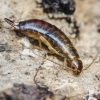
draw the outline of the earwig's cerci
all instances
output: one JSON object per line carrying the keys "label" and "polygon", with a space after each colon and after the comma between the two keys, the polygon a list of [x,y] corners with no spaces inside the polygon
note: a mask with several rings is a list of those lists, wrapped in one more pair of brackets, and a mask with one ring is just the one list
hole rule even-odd
{"label": "earwig's cerci", "polygon": [[79,75],[81,72],[83,68],[83,66],[82,61],[81,61],[76,49],[74,47],[69,38],[59,29],[55,26],[48,23],[44,21],[35,19],[31,19],[26,21],[22,21],[18,23],[10,20],[6,18],[5,17],[5,21],[15,28],[15,29],[20,31],[22,33],[30,37],[38,40],[39,42],[40,47],[42,47],[41,42],[45,44],[51,52],[51,53],[56,54],[62,56],[66,59],[67,59],[67,66],[71,67],[72,68],[74,73],[77,75]]}

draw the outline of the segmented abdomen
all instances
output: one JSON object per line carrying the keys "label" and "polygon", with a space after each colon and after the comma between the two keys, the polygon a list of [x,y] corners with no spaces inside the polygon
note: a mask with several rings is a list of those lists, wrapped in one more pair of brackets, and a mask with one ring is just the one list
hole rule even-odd
{"label": "segmented abdomen", "polygon": [[54,48],[59,52],[62,52],[65,57],[68,56],[71,60],[76,59],[80,58],[79,57],[79,56],[76,49],[75,49],[73,45],[67,36],[59,29],[55,26],[41,20],[32,19],[34,20],[30,20],[24,21],[19,23],[20,27],[20,29],[26,31],[31,32],[34,36],[34,31],[38,32],[38,33],[48,40],[48,41],[52,46]]}

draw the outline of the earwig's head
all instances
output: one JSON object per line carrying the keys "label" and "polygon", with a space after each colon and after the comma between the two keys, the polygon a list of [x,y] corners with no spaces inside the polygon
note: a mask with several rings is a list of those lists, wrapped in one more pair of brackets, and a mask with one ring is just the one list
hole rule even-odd
{"label": "earwig's head", "polygon": [[6,18],[4,20],[13,27],[18,30],[19,30],[19,23],[12,21]]}
{"label": "earwig's head", "polygon": [[72,68],[75,75],[79,75],[82,71],[83,67],[82,61],[80,60],[73,60],[72,63]]}

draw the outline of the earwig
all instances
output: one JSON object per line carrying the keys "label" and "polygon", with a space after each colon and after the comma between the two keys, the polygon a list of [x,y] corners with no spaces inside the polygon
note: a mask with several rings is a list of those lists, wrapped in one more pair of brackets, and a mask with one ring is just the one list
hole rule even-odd
{"label": "earwig", "polygon": [[71,68],[73,69],[74,74],[78,75],[82,72],[83,66],[82,61],[81,61],[78,53],[77,52],[77,51],[73,45],[68,37],[60,30],[55,26],[50,24],[46,22],[41,20],[33,19],[25,21],[22,21],[18,23],[10,20],[6,18],[5,17],[5,21],[15,28],[15,29],[20,31],[22,33],[26,35],[39,41],[39,44],[41,48],[42,46],[41,42],[45,44],[51,52],[51,53],[62,56],[63,57],[66,59],[65,64],[67,61],[67,65]]}

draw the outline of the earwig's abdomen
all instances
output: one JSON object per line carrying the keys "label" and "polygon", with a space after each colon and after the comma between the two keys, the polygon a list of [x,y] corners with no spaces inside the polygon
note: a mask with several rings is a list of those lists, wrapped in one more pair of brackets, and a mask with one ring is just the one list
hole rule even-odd
{"label": "earwig's abdomen", "polygon": [[20,28],[20,32],[21,30],[24,34],[28,35],[30,32],[31,34],[30,38],[32,35],[36,35],[34,33],[34,31],[40,33],[38,34],[44,37],[52,44],[55,49],[56,46],[58,51],[62,51],[64,54],[65,56],[65,53],[67,57],[68,56],[71,60],[76,59],[80,58],[79,57],[78,53],[77,52],[73,45],[67,36],[60,30],[55,26],[41,20],[40,20],[32,19],[34,20],[30,20],[24,21],[19,23]]}

